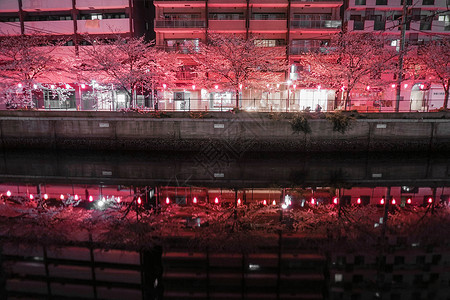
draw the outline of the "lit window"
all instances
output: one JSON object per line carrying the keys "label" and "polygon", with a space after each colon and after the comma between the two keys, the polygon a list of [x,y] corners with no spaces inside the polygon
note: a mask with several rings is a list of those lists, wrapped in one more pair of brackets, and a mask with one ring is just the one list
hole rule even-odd
{"label": "lit window", "polygon": [[91,14],[91,19],[94,20],[101,20],[103,18],[102,15],[103,14]]}

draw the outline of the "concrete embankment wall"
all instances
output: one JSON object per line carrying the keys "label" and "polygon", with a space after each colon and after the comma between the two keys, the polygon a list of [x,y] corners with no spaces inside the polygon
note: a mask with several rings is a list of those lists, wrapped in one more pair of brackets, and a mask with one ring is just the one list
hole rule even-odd
{"label": "concrete embankment wall", "polygon": [[171,118],[156,118],[149,114],[110,112],[79,112],[3,111],[0,115],[0,135],[2,147],[8,148],[94,149],[117,150],[141,150],[206,151],[219,147],[224,150],[239,153],[249,151],[294,151],[307,152],[352,151],[450,151],[450,118],[448,113],[424,114],[411,115],[391,114],[387,116],[376,114],[354,120],[344,134],[333,130],[333,123],[323,118],[309,119],[310,133],[294,133],[289,119],[279,118],[269,118],[267,114],[237,113],[210,114],[210,118],[191,118],[176,114],[172,114]]}

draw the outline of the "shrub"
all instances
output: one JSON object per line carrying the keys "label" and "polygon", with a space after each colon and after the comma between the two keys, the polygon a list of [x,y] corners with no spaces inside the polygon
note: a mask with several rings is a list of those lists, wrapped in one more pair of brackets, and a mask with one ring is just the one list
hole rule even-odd
{"label": "shrub", "polygon": [[295,115],[293,119],[290,123],[291,123],[292,131],[293,129],[294,133],[298,133],[302,132],[306,134],[311,133],[311,128],[308,121],[307,117],[304,116],[306,115],[300,114],[296,115]]}
{"label": "shrub", "polygon": [[333,131],[337,131],[343,134],[350,128],[352,122],[355,118],[356,117],[346,115],[340,111],[336,111],[336,112],[327,114],[326,119],[332,122],[333,124]]}

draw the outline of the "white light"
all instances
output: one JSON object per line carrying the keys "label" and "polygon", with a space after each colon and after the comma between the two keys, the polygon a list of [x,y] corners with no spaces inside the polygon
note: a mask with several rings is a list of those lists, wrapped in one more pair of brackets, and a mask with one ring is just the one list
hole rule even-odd
{"label": "white light", "polygon": [[50,87],[52,88],[50,89],[54,89],[55,87],[56,86],[52,84]]}
{"label": "white light", "polygon": [[120,197],[117,197],[117,203],[120,203],[121,201]]}
{"label": "white light", "polygon": [[165,84],[162,85],[164,90],[165,89],[167,88],[167,85]]}
{"label": "white light", "polygon": [[287,80],[287,84],[289,85],[293,82],[291,80]]}
{"label": "white light", "polygon": [[196,88],[196,86],[194,85],[192,85],[192,90],[195,90]]}
{"label": "white light", "polygon": [[6,193],[7,197],[10,197],[11,196],[11,192],[8,190]]}
{"label": "white light", "polygon": [[85,84],[81,84],[81,88],[83,89],[87,86]]}
{"label": "white light", "polygon": [[254,271],[259,270],[260,268],[260,266],[256,264],[249,264],[249,270]]}
{"label": "white light", "polygon": [[408,84],[406,82],[404,85],[404,88],[407,88],[408,86]]}
{"label": "white light", "polygon": [[65,84],[65,88],[67,89],[71,89],[71,86],[69,84]]}
{"label": "white light", "polygon": [[397,86],[394,84],[392,84],[391,87],[394,88]]}
{"label": "white light", "polygon": [[22,88],[23,84],[22,86],[22,83],[19,83],[18,86],[20,88]]}
{"label": "white light", "polygon": [[318,85],[317,89],[318,88],[319,91],[321,89],[321,85]]}
{"label": "white light", "polygon": [[287,204],[283,203],[282,206],[283,209],[287,209],[288,205],[287,207]]}
{"label": "white light", "polygon": [[97,204],[99,207],[103,207],[105,203],[103,200],[104,199],[100,200]]}
{"label": "white light", "polygon": [[38,85],[37,87],[37,84],[33,84],[33,88],[36,89],[37,89]]}
{"label": "white light", "polygon": [[215,89],[218,89],[220,87],[217,85],[215,85]]}

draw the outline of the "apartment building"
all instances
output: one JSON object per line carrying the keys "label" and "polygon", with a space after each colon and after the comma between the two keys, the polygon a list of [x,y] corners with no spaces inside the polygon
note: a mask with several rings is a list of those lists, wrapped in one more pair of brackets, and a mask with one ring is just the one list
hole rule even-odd
{"label": "apartment building", "polygon": [[178,51],[184,63],[184,71],[179,74],[180,84],[179,88],[171,91],[165,91],[163,98],[163,107],[172,107],[176,109],[184,109],[188,100],[191,108],[223,109],[223,107],[233,107],[233,96],[231,92],[225,91],[216,91],[210,92],[192,85],[192,75],[189,71],[193,63],[189,58],[189,51],[206,40],[208,33],[231,33],[258,37],[265,47],[286,47],[286,54],[291,65],[291,74],[287,74],[283,85],[279,83],[275,89],[268,91],[244,90],[241,95],[243,108],[290,111],[316,107],[318,103],[326,109],[333,106],[335,92],[324,89],[310,89],[297,86],[295,82],[297,78],[297,64],[302,53],[311,50],[317,50],[327,45],[331,34],[341,31],[342,22],[340,13],[343,2],[338,0],[323,1],[273,0],[258,1],[254,0],[242,0],[174,1],[166,1],[158,0],[154,1],[155,11],[154,29],[156,34],[156,44],[168,51]]}

